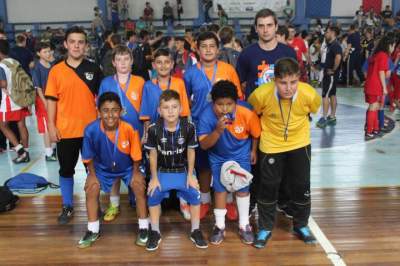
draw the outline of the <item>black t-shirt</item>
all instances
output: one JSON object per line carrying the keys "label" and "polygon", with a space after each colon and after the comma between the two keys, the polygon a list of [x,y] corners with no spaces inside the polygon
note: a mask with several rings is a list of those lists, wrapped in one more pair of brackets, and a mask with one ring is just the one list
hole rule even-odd
{"label": "black t-shirt", "polygon": [[381,12],[381,16],[386,19],[389,18],[393,17],[392,16],[392,11],[390,10],[385,10]]}
{"label": "black t-shirt", "polygon": [[[342,49],[338,41],[336,40],[335,40],[327,45],[327,50],[326,59],[324,67],[325,70],[329,69],[333,69],[335,62],[335,58],[337,54],[342,54]],[[338,73],[339,69],[340,68],[338,68],[335,73],[335,74]]]}
{"label": "black t-shirt", "polygon": [[33,60],[33,56],[31,52],[26,48],[17,46],[13,47],[10,52],[10,57],[16,59],[20,64],[27,74],[30,75],[30,70],[29,65]]}
{"label": "black t-shirt", "polygon": [[170,132],[164,128],[164,122],[161,118],[155,123],[151,124],[148,130],[148,135],[146,144],[144,145],[147,150],[157,149],[157,169],[163,171],[184,171],[187,167],[187,149],[190,148],[195,149],[198,145],[197,136],[194,124],[190,122],[185,118],[181,118],[179,123],[175,132]]}
{"label": "black t-shirt", "polygon": [[361,43],[363,59],[367,59],[367,50],[370,57],[370,54],[371,56],[374,46],[374,40],[372,39],[370,40],[364,39]]}
{"label": "black t-shirt", "polygon": [[355,49],[355,52],[360,52],[361,48],[361,37],[359,32],[357,31],[353,33],[348,35],[348,43],[352,45],[353,46],[351,47]]}

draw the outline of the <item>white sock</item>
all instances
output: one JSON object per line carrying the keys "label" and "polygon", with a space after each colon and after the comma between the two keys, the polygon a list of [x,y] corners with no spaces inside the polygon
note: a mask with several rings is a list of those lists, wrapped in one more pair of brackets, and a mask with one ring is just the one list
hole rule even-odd
{"label": "white sock", "polygon": [[29,151],[29,147],[25,147],[27,148],[24,148],[27,153]]}
{"label": "white sock", "polygon": [[186,201],[182,198],[180,196],[179,201],[180,199],[180,204],[183,205],[187,204],[187,201]]}
{"label": "white sock", "polygon": [[220,229],[222,230],[225,229],[225,216],[227,212],[227,210],[225,209],[214,209],[214,213],[216,222],[216,226]]}
{"label": "white sock", "polygon": [[19,150],[24,148],[22,144],[17,144],[19,145],[15,146],[15,151],[17,151],[18,153]]}
{"label": "white sock", "polygon": [[110,204],[115,207],[119,207],[120,203],[120,196],[110,196]]}
{"label": "white sock", "polygon": [[210,203],[211,201],[211,196],[210,192],[206,192],[208,193],[201,193],[201,199],[200,199],[202,204]]}
{"label": "white sock", "polygon": [[51,143],[51,148],[54,149],[55,149],[57,145],[55,144],[57,143]]}
{"label": "white sock", "polygon": [[93,222],[88,222],[88,230],[94,233],[99,233],[99,231],[100,223],[98,219],[97,221]]}
{"label": "white sock", "polygon": [[250,195],[249,195],[245,197],[236,197],[236,201],[238,209],[239,217],[239,227],[243,229],[249,224],[249,215],[250,199]]}
{"label": "white sock", "polygon": [[229,193],[227,194],[226,203],[232,203],[233,201],[233,193]]}
{"label": "white sock", "polygon": [[45,155],[49,157],[50,156],[53,154],[53,149],[51,148],[46,147],[45,150]]}
{"label": "white sock", "polygon": [[139,218],[138,221],[139,225],[139,229],[148,229],[149,227],[149,222],[148,218],[142,219]]}

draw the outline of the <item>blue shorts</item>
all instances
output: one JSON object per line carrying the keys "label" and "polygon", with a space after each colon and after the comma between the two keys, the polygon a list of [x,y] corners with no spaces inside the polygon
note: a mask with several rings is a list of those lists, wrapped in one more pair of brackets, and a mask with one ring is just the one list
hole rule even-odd
{"label": "blue shorts", "polygon": [[[215,164],[211,166],[212,178],[212,186],[215,192],[228,192],[223,184],[221,183],[220,178],[222,164]],[[251,164],[249,163],[240,163],[240,167],[246,170],[247,171],[251,172]],[[249,192],[249,186],[247,186],[243,188],[235,192]]]}
{"label": "blue shorts", "polygon": [[161,187],[161,192],[158,187],[154,192],[152,196],[148,196],[148,206],[151,207],[161,204],[162,200],[169,197],[169,191],[173,189],[177,189],[177,196],[182,198],[190,204],[193,205],[200,205],[200,191],[192,187],[187,188],[186,184],[187,184],[187,172],[177,173],[171,173],[159,172],[158,177]]}
{"label": "blue shorts", "polygon": [[98,178],[100,185],[101,192],[102,191],[106,193],[110,193],[112,187],[116,180],[120,178],[124,183],[127,187],[129,187],[132,179],[132,172],[130,171],[125,173],[119,177],[116,177],[115,174],[108,174],[104,172],[98,172],[97,170],[96,175],[97,179]]}

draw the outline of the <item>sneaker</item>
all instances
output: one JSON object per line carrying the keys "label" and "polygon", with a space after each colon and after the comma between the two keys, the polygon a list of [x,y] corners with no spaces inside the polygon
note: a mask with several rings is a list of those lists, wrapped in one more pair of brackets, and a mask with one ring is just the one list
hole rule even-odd
{"label": "sneaker", "polygon": [[336,117],[328,116],[326,121],[327,125],[335,126],[337,122]]}
{"label": "sneaker", "polygon": [[200,229],[197,229],[193,231],[190,236],[191,241],[194,243],[197,248],[203,249],[208,248],[208,245],[206,241],[203,236],[202,231],[201,233]]}
{"label": "sneaker", "polygon": [[161,237],[160,233],[156,231],[150,230],[149,235],[148,241],[146,245],[146,250],[150,251],[154,251],[157,250],[161,241]]}
{"label": "sneaker", "polygon": [[290,219],[293,219],[293,212],[291,208],[287,205],[277,205],[276,208],[277,211],[281,213],[286,217]]}
{"label": "sneaker", "polygon": [[250,225],[246,225],[245,229],[239,228],[239,234],[241,241],[245,244],[253,244],[254,240],[254,234],[251,226]]}
{"label": "sneaker", "polygon": [[180,204],[180,210],[185,220],[189,221],[190,219],[191,221],[190,207],[189,205],[185,203],[186,204]]}
{"label": "sneaker", "polygon": [[104,221],[108,222],[112,221],[119,215],[120,211],[120,210],[119,206],[114,206],[110,204],[106,211],[105,212],[103,219]]}
{"label": "sneaker", "polygon": [[30,162],[30,157],[28,152],[24,152],[23,154],[19,155],[14,159],[13,158],[13,163],[18,164],[22,163],[26,163]]}
{"label": "sneaker", "polygon": [[200,206],[200,219],[203,219],[207,214],[210,208],[210,204],[208,203],[203,204],[203,202]]}
{"label": "sneaker", "polygon": [[265,247],[268,241],[271,237],[272,235],[271,231],[264,230],[260,230],[258,233],[254,242],[254,247],[258,248],[260,249]]}
{"label": "sneaker", "polygon": [[322,129],[326,127],[327,124],[327,120],[325,118],[321,117],[316,124],[316,126]]}
{"label": "sneaker", "polygon": [[61,214],[58,217],[58,222],[60,225],[64,225],[69,223],[73,216],[73,208],[68,206],[63,206]]}
{"label": "sneaker", "polygon": [[219,245],[224,239],[225,235],[225,231],[223,228],[222,230],[220,229],[216,226],[215,225],[212,234],[210,238],[210,243],[214,244],[215,245]]}
{"label": "sneaker", "polygon": [[238,219],[238,213],[236,205],[233,201],[232,203],[227,203],[226,205],[227,213],[226,215],[228,220],[233,221],[239,220]]}
{"label": "sneaker", "polygon": [[52,161],[57,161],[57,159],[55,155],[53,154],[49,156],[46,155],[45,158],[45,160],[49,162]]}
{"label": "sneaker", "polygon": [[293,229],[296,235],[307,244],[315,244],[317,241],[309,228],[310,227],[304,226],[306,227],[296,228]]}
{"label": "sneaker", "polygon": [[385,126],[380,129],[380,133],[381,132],[385,134],[386,133],[390,133],[392,129],[389,125]]}
{"label": "sneaker", "polygon": [[380,131],[374,131],[373,134],[374,134],[376,138],[380,138],[384,136],[384,133]]}
{"label": "sneaker", "polygon": [[99,239],[100,235],[100,233],[94,233],[90,231],[87,231],[83,237],[79,240],[78,244],[78,248],[85,248],[90,247],[93,243]]}
{"label": "sneaker", "polygon": [[[136,245],[141,246],[146,246],[147,243],[149,239],[149,230],[147,229],[139,229],[138,234],[136,240]],[[151,231],[154,232],[156,231]]]}
{"label": "sneaker", "polygon": [[365,136],[365,141],[369,141],[375,139],[376,137],[376,135],[372,133],[366,133]]}

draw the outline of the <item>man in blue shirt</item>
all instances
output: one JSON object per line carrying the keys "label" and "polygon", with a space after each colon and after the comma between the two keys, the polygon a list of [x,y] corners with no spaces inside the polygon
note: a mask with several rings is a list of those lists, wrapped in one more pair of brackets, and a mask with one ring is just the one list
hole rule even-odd
{"label": "man in blue shirt", "polygon": [[351,87],[353,84],[353,73],[355,69],[361,85],[362,85],[365,79],[362,70],[361,59],[362,61],[361,54],[361,38],[360,33],[357,29],[357,24],[352,24],[354,25],[350,25],[349,33],[347,42],[348,44],[347,49],[347,53],[349,53],[349,62],[348,66],[349,66],[348,72],[349,74],[348,79],[348,83]]}

